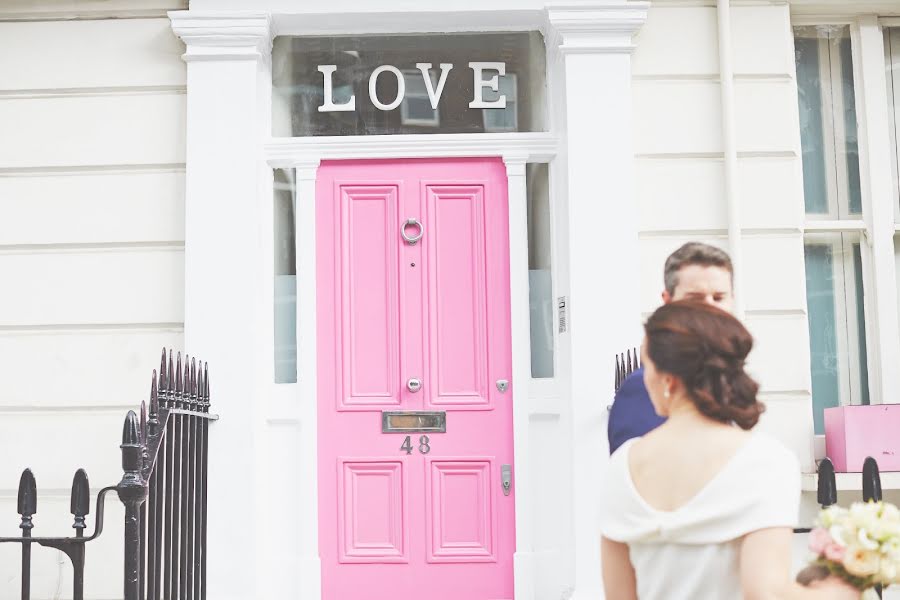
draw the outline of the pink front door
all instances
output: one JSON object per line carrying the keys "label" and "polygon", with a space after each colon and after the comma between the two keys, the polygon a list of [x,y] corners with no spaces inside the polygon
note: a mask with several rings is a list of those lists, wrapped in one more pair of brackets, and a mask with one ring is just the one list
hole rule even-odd
{"label": "pink front door", "polygon": [[323,600],[504,600],[513,598],[514,520],[512,410],[513,390],[506,385],[511,375],[507,193],[506,169],[500,159],[324,162],[317,173],[317,231],[319,531]]}

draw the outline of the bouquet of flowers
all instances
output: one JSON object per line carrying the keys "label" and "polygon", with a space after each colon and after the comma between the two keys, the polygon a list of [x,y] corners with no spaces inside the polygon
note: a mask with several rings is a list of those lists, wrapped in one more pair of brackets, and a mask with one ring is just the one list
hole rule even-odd
{"label": "bouquet of flowers", "polygon": [[885,586],[900,582],[900,510],[893,504],[881,502],[853,503],[849,509],[834,506],[821,510],[815,528],[810,532],[809,547],[815,556],[811,565],[798,575],[798,581],[805,584],[832,575],[837,576],[861,591],[877,586]]}

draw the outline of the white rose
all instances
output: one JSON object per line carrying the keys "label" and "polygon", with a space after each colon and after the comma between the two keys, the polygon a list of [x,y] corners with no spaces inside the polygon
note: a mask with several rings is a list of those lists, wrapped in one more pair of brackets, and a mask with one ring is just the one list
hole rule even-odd
{"label": "white rose", "polygon": [[859,543],[864,549],[872,551],[876,551],[880,549],[880,544],[874,539],[872,537],[866,529],[860,529],[857,535],[857,539]]}
{"label": "white rose", "polygon": [[856,545],[853,545],[847,549],[843,564],[845,568],[850,574],[861,577],[866,577],[877,574],[880,569],[880,564],[879,556],[876,552],[870,551]]}

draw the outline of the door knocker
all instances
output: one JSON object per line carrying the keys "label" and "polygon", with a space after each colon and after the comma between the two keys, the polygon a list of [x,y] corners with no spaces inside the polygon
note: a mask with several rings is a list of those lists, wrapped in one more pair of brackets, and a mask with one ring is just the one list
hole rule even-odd
{"label": "door knocker", "polygon": [[[414,245],[422,238],[424,231],[423,224],[414,218],[409,218],[403,224],[401,228],[401,234],[405,241],[410,245]],[[413,236],[409,236],[406,229],[412,227],[416,227],[417,231]]]}

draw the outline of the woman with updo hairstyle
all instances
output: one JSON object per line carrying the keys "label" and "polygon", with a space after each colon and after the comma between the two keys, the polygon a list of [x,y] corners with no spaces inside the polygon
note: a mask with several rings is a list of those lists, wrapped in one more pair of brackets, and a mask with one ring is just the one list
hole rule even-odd
{"label": "woman with updo hairstyle", "polygon": [[606,600],[791,600],[816,599],[859,600],[860,593],[833,576],[805,587],[791,581],[792,535],[798,517],[800,494],[800,466],[794,454],[773,438],[752,430],[765,410],[757,398],[758,385],[745,370],[745,363],[754,339],[738,320],[725,311],[705,303],[678,301],[661,306],[646,322],[642,353],[645,384],[656,412],[668,420],[643,437],[626,441],[611,457],[603,479],[601,514],[602,568]]}

